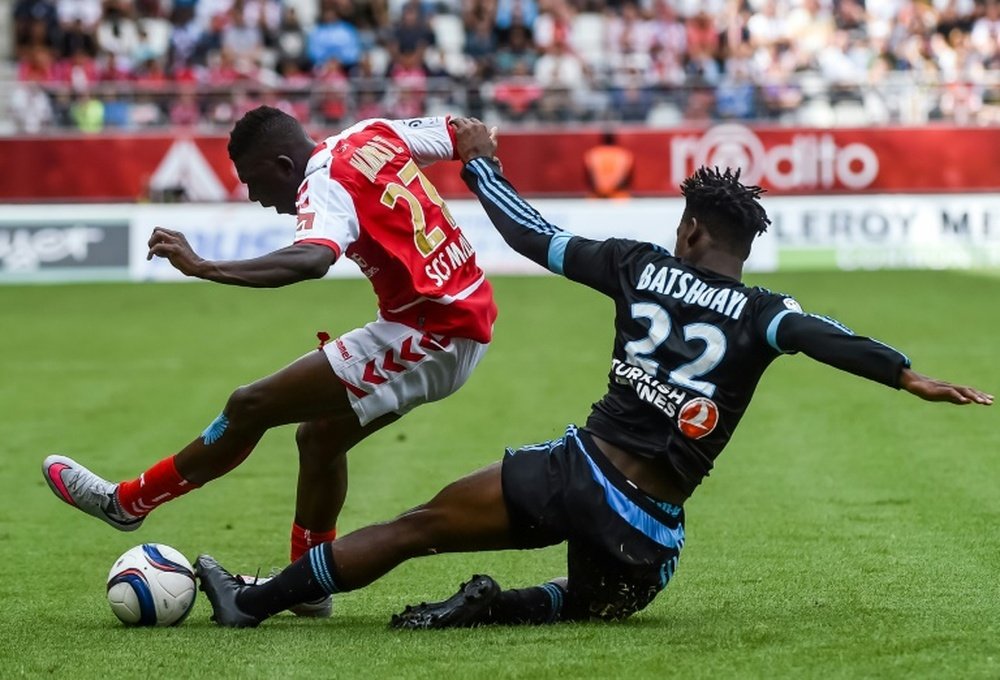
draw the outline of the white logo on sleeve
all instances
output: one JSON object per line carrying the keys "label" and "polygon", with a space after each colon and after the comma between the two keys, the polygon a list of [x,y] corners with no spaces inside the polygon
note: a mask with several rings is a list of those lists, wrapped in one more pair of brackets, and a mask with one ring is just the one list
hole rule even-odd
{"label": "white logo on sleeve", "polygon": [[784,306],[788,309],[795,312],[801,312],[803,311],[799,303],[795,299],[790,297],[785,297],[783,301]]}
{"label": "white logo on sleeve", "polygon": [[415,118],[406,120],[404,124],[411,128],[424,128],[442,125],[446,120],[442,117],[425,117],[423,118]]}

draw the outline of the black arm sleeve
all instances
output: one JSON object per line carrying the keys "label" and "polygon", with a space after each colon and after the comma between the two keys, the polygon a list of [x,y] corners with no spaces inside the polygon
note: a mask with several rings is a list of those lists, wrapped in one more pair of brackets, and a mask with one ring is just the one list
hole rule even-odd
{"label": "black arm sleeve", "polygon": [[550,223],[536,210],[519,196],[514,188],[502,174],[498,165],[490,159],[481,157],[472,160],[463,168],[462,177],[472,192],[476,194],[493,224],[504,239],[514,250],[556,274],[563,275],[611,296],[620,288],[619,271],[622,265],[622,253],[639,244],[635,242],[621,239],[595,240],[574,236]]}
{"label": "black arm sleeve", "polygon": [[550,263],[556,264],[567,278],[584,284],[609,296],[614,297],[621,292],[621,278],[623,271],[627,270],[631,259],[626,255],[633,249],[640,246],[637,242],[625,239],[612,238],[605,240],[594,240],[576,236],[562,244],[557,236],[549,255]]}
{"label": "black arm sleeve", "polygon": [[771,321],[773,328],[768,331],[768,340],[778,350],[786,353],[801,352],[816,360],[861,377],[898,389],[901,371],[910,365],[909,359],[898,351],[876,340],[855,334],[834,320],[825,317],[789,311],[782,312]]}
{"label": "black arm sleeve", "polygon": [[549,263],[550,242],[555,234],[562,234],[564,239],[568,234],[557,227],[548,223],[535,209],[522,199],[502,174],[498,165],[490,159],[481,157],[472,160],[463,168],[462,176],[468,187],[479,199],[490,219],[502,237],[514,250],[543,267],[551,270]]}

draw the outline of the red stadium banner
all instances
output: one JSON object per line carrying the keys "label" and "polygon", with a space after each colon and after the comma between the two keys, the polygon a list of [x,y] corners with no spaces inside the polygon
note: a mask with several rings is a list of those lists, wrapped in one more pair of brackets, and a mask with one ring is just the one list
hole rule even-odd
{"label": "red stadium banner", "polygon": [[[765,186],[774,196],[840,193],[955,192],[996,190],[1000,185],[1000,167],[992,150],[1000,148],[1000,128],[921,127],[917,128],[851,129],[753,128],[733,123],[702,129],[647,130],[622,127],[614,131],[614,143],[632,152],[634,163],[627,192],[635,196],[674,196],[681,180],[700,164],[742,168],[745,180]],[[186,200],[205,201],[242,200],[245,195],[226,154],[226,136],[93,135],[89,136],[1,139],[0,150],[4,172],[0,173],[0,201],[141,201],[183,193]],[[553,129],[502,134],[500,153],[506,172],[522,193],[533,196],[585,196],[591,192],[584,154],[601,143],[606,133],[599,129],[568,132]],[[468,196],[454,164],[445,163],[429,168],[428,173],[447,197]],[[313,131],[318,138],[328,131]]]}

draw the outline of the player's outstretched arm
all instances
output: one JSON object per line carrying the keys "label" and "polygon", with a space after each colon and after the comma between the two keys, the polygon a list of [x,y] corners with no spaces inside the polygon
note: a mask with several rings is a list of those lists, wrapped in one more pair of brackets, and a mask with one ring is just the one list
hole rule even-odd
{"label": "player's outstretched arm", "polygon": [[967,386],[957,385],[922,375],[909,368],[904,368],[901,373],[900,380],[900,387],[914,395],[928,401],[942,401],[960,405],[973,404],[992,405],[995,396]]}
{"label": "player's outstretched arm", "polygon": [[621,264],[628,249],[639,244],[623,239],[593,240],[576,236],[548,222],[539,212],[520,196],[503,174],[496,152],[497,148],[496,129],[488,130],[484,124],[473,118],[460,118],[450,122],[456,133],[456,150],[464,165],[462,176],[471,191],[475,193],[498,232],[514,250],[554,273],[588,286],[613,297],[619,290]]}
{"label": "player's outstretched arm", "polygon": [[890,346],[867,337],[857,335],[833,319],[785,309],[771,320],[766,331],[767,340],[776,350],[787,353],[801,352],[814,359],[850,373],[893,387],[905,390],[927,401],[943,401],[961,405],[972,404],[991,405],[993,396],[971,387],[956,385],[922,375],[912,370],[908,358]]}
{"label": "player's outstretched arm", "polygon": [[550,269],[550,247],[555,237],[564,244],[570,235],[549,223],[529,204],[521,198],[503,175],[499,163],[495,157],[497,146],[495,134],[489,131],[483,123],[473,118],[461,118],[450,121],[456,132],[456,144],[459,157],[464,164],[462,177],[472,192],[477,196],[495,227],[507,243],[516,251],[540,265]]}
{"label": "player's outstretched arm", "polygon": [[295,244],[260,257],[246,260],[222,261],[205,260],[196,254],[182,233],[158,227],[153,232],[148,243],[147,261],[156,256],[168,259],[173,266],[185,275],[226,284],[250,287],[277,287],[324,276],[335,259],[334,251],[322,245],[307,243]]}

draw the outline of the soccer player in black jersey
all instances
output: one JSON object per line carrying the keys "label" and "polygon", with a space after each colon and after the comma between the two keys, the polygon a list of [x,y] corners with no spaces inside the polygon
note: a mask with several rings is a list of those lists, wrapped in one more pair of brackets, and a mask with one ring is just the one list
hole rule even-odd
{"label": "soccer player in black jersey", "polygon": [[268,583],[254,587],[235,579],[210,557],[201,556],[195,565],[220,625],[252,626],[288,607],[329,594],[362,588],[408,559],[435,553],[541,547],[568,542],[568,577],[520,590],[502,590],[489,576],[476,576],[447,601],[410,607],[392,619],[397,627],[418,628],[624,618],[645,607],[672,578],[684,541],[684,503],[708,472],[735,430],[766,367],[781,354],[802,352],[821,362],[931,401],[991,405],[992,395],[918,374],[904,354],[878,341],[857,335],[830,318],[804,313],[795,299],[742,284],[740,278],[754,238],[770,223],[758,200],[761,189],[740,184],[739,173],[701,168],[681,186],[686,202],[673,255],[657,245],[622,239],[596,241],[574,236],[552,225],[519,196],[500,171],[494,138],[479,121],[455,121],[464,179],[506,241],[518,252],[558,274],[600,291],[614,300],[616,333],[607,394],[595,406],[584,428],[570,426],[562,438],[509,451],[502,461],[451,484],[430,501],[387,523],[370,526],[316,547]]}

